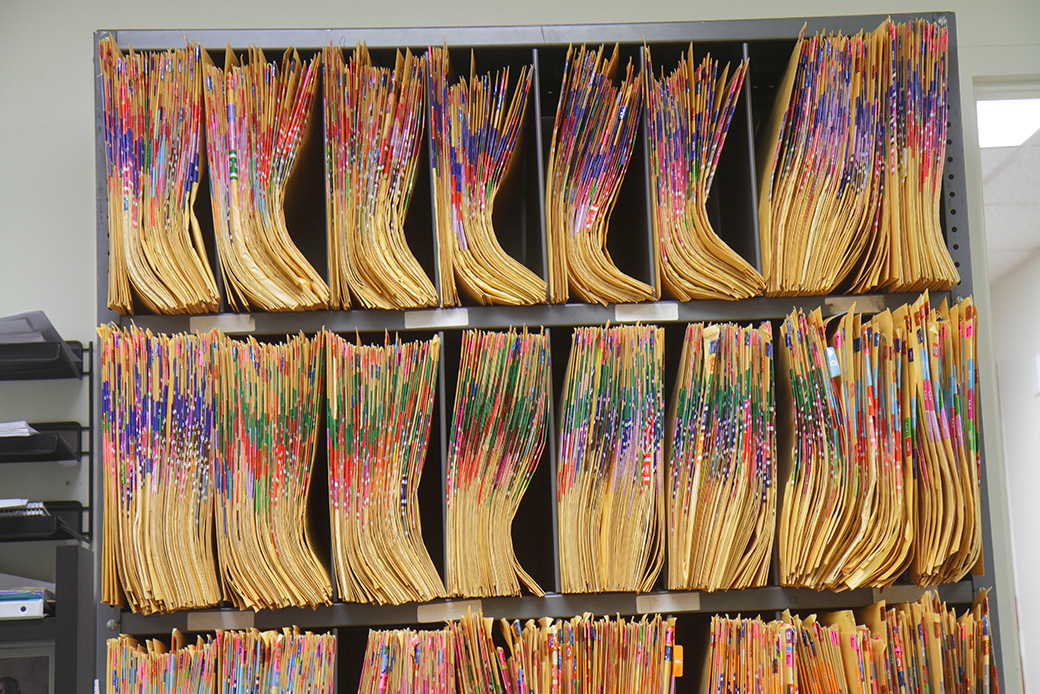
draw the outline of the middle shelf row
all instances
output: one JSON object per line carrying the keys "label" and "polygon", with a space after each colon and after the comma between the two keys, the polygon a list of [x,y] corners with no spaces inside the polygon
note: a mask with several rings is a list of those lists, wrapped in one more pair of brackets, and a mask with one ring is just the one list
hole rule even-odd
{"label": "middle shelf row", "polygon": [[168,336],[102,327],[101,398],[105,491],[102,598],[145,612],[214,606],[224,599],[239,607],[271,608],[344,602],[419,603],[442,597],[563,593],[740,588],[773,584],[844,590],[908,580],[924,586],[957,581],[980,566],[980,455],[976,429],[975,310],[970,300],[932,308],[923,296],[916,303],[870,317],[848,312],[826,324],[818,313],[794,312],[778,325],[701,324],[528,331],[429,334],[410,342],[375,339],[374,344],[329,333],[270,342],[234,340],[218,333]]}

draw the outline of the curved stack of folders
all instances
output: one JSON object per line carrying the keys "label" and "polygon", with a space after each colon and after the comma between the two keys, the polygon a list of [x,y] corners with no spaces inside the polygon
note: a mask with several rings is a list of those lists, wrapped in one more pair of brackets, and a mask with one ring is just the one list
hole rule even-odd
{"label": "curved stack of folders", "polygon": [[[692,44],[669,73],[655,74],[650,47],[643,47],[640,69],[618,49],[571,47],[567,52],[544,173],[545,258],[532,251],[517,259],[507,253],[495,226],[515,195],[515,179],[532,176],[522,154],[524,138],[535,138],[531,103],[534,65],[479,74],[472,56],[468,76],[455,80],[446,47],[397,55],[393,67],[378,67],[364,44],[349,53],[330,45],[307,60],[291,49],[274,61],[256,48],[240,57],[228,48],[222,69],[198,46],[164,52],[123,54],[110,37],[100,43],[106,145],[110,263],[109,307],[121,313],[212,313],[221,309],[221,291],[228,310],[291,311],[362,308],[396,310],[440,305],[643,302],[666,296],[679,301],[894,291],[947,290],[960,280],[946,247],[940,219],[947,122],[947,27],[922,21],[900,24],[887,21],[872,33],[819,35],[798,39],[758,145],[760,259],[744,257],[723,240],[740,231],[715,228],[707,206],[731,121],[748,93],[749,61],[723,66],[709,56],[696,61]],[[619,269],[607,248],[611,220],[641,129],[644,120],[653,277],[636,278]],[[324,132],[325,227],[323,239],[312,223],[285,214],[301,187],[318,129]],[[426,167],[432,179],[432,256],[407,221],[417,176]],[[198,189],[208,172],[214,232],[210,249],[194,208]]]}

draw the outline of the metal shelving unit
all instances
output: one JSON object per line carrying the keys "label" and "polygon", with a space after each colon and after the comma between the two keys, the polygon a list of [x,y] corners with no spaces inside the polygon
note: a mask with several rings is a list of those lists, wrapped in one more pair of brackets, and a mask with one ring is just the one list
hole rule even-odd
{"label": "metal shelving unit", "polygon": [[[535,72],[533,133],[526,146],[528,186],[537,188],[534,203],[520,204],[508,225],[524,252],[518,259],[545,277],[543,161],[556,104],[553,71],[568,43],[620,43],[624,54],[637,57],[645,40],[656,59],[691,42],[715,55],[751,58],[749,74],[720,165],[731,169],[732,191],[714,190],[719,200],[712,223],[753,263],[758,263],[755,129],[771,106],[776,79],[800,32],[839,31],[849,34],[878,26],[887,16],[868,16],[610,25],[580,25],[464,28],[98,31],[95,35],[95,73],[98,42],[111,35],[122,49],[143,50],[177,48],[192,40],[216,55],[228,44],[237,49],[255,45],[274,51],[293,46],[306,56],[330,44],[351,47],[364,40],[378,63],[397,48],[447,44],[461,74],[471,47],[479,64],[532,64]],[[325,330],[382,336],[383,330],[445,335],[439,393],[424,484],[433,490],[422,502],[427,543],[443,571],[440,507],[434,501],[443,483],[454,366],[460,330],[528,326],[553,328],[554,369],[565,362],[569,326],[640,321],[676,326],[672,331],[681,338],[679,325],[694,321],[760,321],[781,319],[796,307],[832,315],[848,310],[854,302],[860,311],[874,312],[912,302],[916,294],[749,299],[744,301],[655,302],[613,306],[577,304],[518,307],[477,306],[409,311],[350,310],[289,313],[224,313],[202,316],[117,315],[107,308],[108,236],[105,145],[99,81],[96,77],[97,257],[98,323],[132,324],[159,332],[223,330],[228,333],[270,336]],[[651,612],[686,614],[726,612],[770,613],[782,610],[823,610],[861,607],[881,599],[900,601],[917,599],[922,589],[908,585],[834,593],[770,586],[751,590],[711,593],[655,591],[644,595],[622,594],[560,595],[551,481],[555,478],[555,444],[550,435],[540,470],[520,510],[536,521],[523,529],[548,596],[440,601],[422,605],[384,606],[339,603],[323,608],[244,612],[228,608],[159,615],[137,615],[101,604],[98,613],[98,669],[104,671],[104,640],[118,631],[143,635],[167,634],[172,628],[193,632],[224,628],[271,628],[294,624],[313,629],[437,622],[478,604],[489,617],[570,616],[584,612],[627,615]],[[918,18],[947,23],[950,29],[949,136],[943,195],[943,216],[948,248],[963,277],[949,296],[957,300],[973,293],[966,213],[957,206],[966,199],[955,20],[951,12],[891,16],[895,22]],[[647,280],[653,275],[647,187],[638,177],[646,177],[647,165],[634,157],[627,176],[636,178],[618,203],[630,205],[637,223],[621,229],[615,218],[611,233],[629,253],[630,273]],[[436,246],[435,218],[428,195],[415,195],[406,232],[422,246]],[[991,574],[939,587],[940,596],[951,603],[968,604],[977,590],[994,586]],[[982,493],[985,565],[993,567],[986,474]],[[324,240],[324,225],[294,229],[290,218],[290,232]],[[326,261],[318,244],[311,243],[309,261],[324,274]],[[439,288],[435,256],[419,258]],[[324,206],[320,178],[309,204]],[[999,672],[1001,651],[994,625],[994,649]],[[991,592],[992,619],[999,620],[999,604]],[[93,528],[100,539],[101,515],[96,515]]]}
{"label": "metal shelving unit", "polygon": [[[38,619],[0,621],[0,642],[52,641],[55,645],[54,691],[61,693],[90,691],[94,673],[94,636],[93,553],[84,545],[89,543],[94,521],[93,511],[95,475],[94,463],[93,400],[91,396],[88,423],[85,427],[78,422],[57,422],[33,424],[38,434],[14,440],[0,440],[0,463],[46,465],[68,462],[88,465],[88,502],[85,508],[79,501],[45,501],[46,515],[5,515],[0,518],[0,542],[47,541],[75,541],[70,544],[60,544],[55,547],[56,573],[54,614]],[[78,341],[49,340],[40,342],[0,344],[0,380],[88,379],[88,392],[94,394],[93,346]]]}
{"label": "metal shelving unit", "polygon": [[[49,464],[69,462],[87,465],[88,501],[86,507],[77,501],[43,501],[48,515],[0,516],[0,542],[55,540],[73,540],[89,542],[93,531],[95,474],[94,465],[93,398],[91,398],[86,428],[78,422],[52,422],[31,425],[39,432],[31,436],[0,440],[0,464]],[[93,345],[71,341],[0,344],[0,380],[87,379],[89,392],[94,393]]]}
{"label": "metal shelving unit", "polygon": [[56,546],[56,572],[54,613],[35,619],[0,620],[0,643],[23,644],[34,642],[54,642],[54,691],[61,694],[93,691],[94,666],[93,661],[95,631],[93,622],[94,612],[86,607],[93,604],[92,561],[94,556],[90,550],[77,544]]}

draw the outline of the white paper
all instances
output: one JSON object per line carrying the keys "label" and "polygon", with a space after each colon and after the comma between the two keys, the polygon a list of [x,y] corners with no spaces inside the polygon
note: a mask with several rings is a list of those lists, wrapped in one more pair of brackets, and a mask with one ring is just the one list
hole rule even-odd
{"label": "white paper", "polygon": [[17,437],[27,437],[39,433],[34,429],[25,421],[13,421],[11,422],[0,422],[0,438]]}

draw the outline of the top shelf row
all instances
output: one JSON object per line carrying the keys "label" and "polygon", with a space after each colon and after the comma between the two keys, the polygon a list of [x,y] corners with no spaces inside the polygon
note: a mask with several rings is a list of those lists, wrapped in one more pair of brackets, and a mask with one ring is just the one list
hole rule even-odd
{"label": "top shelf row", "polygon": [[[861,26],[871,18],[813,20],[827,35],[779,22],[762,36],[763,22],[394,31],[397,45],[446,45],[404,53],[390,47],[385,30],[240,32],[265,50],[203,49],[215,43],[206,31],[188,34],[189,48],[157,51],[186,41],[170,32],[98,32],[99,171],[107,182],[107,200],[99,201],[99,260],[110,265],[101,303],[145,326],[168,329],[181,324],[154,314],[252,313],[247,322],[302,310],[334,328],[394,328],[688,318],[720,315],[765,318],[795,303],[830,303],[833,295],[951,289],[968,294],[966,228],[957,229],[954,202],[960,177],[957,81],[947,62],[951,18],[938,14]],[[280,53],[289,42],[309,48]],[[370,47],[333,47],[366,40]]]}

